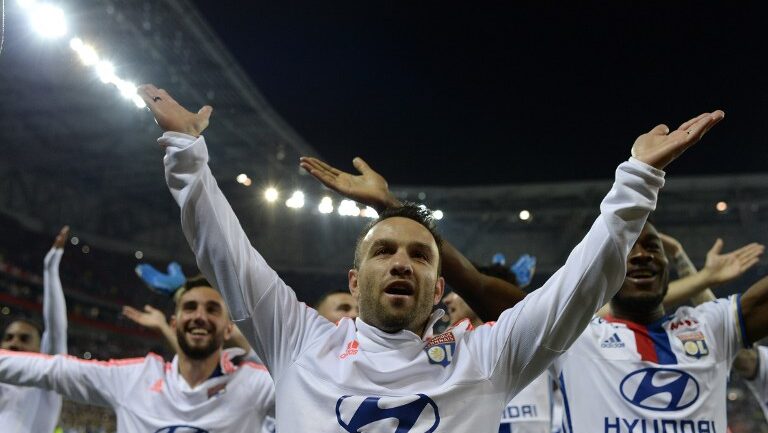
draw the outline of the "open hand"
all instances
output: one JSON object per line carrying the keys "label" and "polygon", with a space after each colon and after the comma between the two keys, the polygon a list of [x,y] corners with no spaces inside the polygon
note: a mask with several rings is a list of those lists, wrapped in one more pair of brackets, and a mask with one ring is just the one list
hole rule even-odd
{"label": "open hand", "polygon": [[60,231],[56,237],[53,244],[53,248],[63,249],[68,238],[70,230],[70,227],[66,224]]}
{"label": "open hand", "polygon": [[169,326],[166,320],[166,318],[163,312],[149,305],[144,305],[144,311],[141,311],[129,306],[124,306],[122,312],[125,317],[140,325],[156,331],[160,331],[164,328]]}
{"label": "open hand", "polygon": [[712,285],[722,284],[732,280],[740,276],[758,262],[765,248],[762,244],[752,243],[727,254],[721,254],[723,243],[722,239],[717,239],[715,243],[706,255],[706,263],[702,271],[707,273],[707,276]]}
{"label": "open hand", "polygon": [[706,132],[724,118],[724,112],[719,109],[711,113],[704,113],[682,124],[677,130],[670,132],[668,127],[663,124],[657,126],[649,132],[638,137],[632,148],[631,155],[637,159],[658,169],[663,169],[686,150],[700,140]]}
{"label": "open hand", "polygon": [[367,163],[361,158],[357,157],[353,159],[353,165],[361,174],[355,175],[341,171],[316,158],[310,157],[300,157],[300,166],[324,185],[346,197],[372,207],[379,212],[389,207],[395,207],[401,204],[389,190],[386,179],[369,167]]}
{"label": "open hand", "polygon": [[153,84],[146,84],[138,87],[138,93],[142,98],[155,117],[157,124],[165,131],[178,132],[197,137],[207,128],[213,108],[208,105],[203,106],[197,113],[193,113],[187,110],[176,101],[163,89],[157,89]]}

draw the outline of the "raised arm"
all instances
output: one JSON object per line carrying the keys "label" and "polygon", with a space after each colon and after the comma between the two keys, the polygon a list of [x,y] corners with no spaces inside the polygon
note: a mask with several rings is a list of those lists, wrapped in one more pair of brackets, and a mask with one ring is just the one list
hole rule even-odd
{"label": "raised arm", "polygon": [[179,351],[178,340],[173,330],[166,320],[165,314],[161,311],[149,305],[145,305],[142,311],[130,306],[123,306],[122,313],[125,317],[138,324],[161,334],[168,345],[176,354]]}
{"label": "raised arm", "polygon": [[748,345],[756,342],[768,335],[768,276],[761,279],[751,286],[740,298],[741,316],[744,322],[744,328],[746,335],[746,340],[743,344]]}
{"label": "raised arm", "polygon": [[231,207],[218,186],[208,166],[208,153],[204,138],[200,135],[207,126],[212,109],[208,105],[195,114],[184,109],[164,91],[147,84],[139,89],[139,93],[153,113],[158,124],[166,132],[158,141],[167,151],[164,159],[167,185],[181,209],[182,229],[196,257],[199,269],[222,293],[234,321],[278,381],[282,367],[288,366],[301,352],[305,346],[321,334],[334,330],[333,325],[296,299],[295,294],[268,265],[264,259],[251,245]]}
{"label": "raised arm", "polygon": [[503,389],[513,394],[539,375],[557,356],[568,348],[583,331],[597,309],[608,301],[620,288],[625,277],[627,256],[645,224],[648,214],[655,208],[657,194],[664,182],[662,169],[677,156],[700,139],[702,135],[722,118],[722,112],[703,114],[685,123],[671,134],[666,126],[662,125],[639,137],[633,147],[632,158],[618,167],[613,187],[601,204],[601,212],[585,237],[572,251],[565,264],[540,289],[533,292],[515,307],[504,312],[494,326],[477,328],[470,336],[472,351],[479,361],[478,365]]}
{"label": "raised arm", "polygon": [[128,385],[139,377],[134,377],[129,380],[121,375],[120,369],[129,368],[128,361],[87,361],[64,355],[57,355],[53,356],[36,353],[21,352],[0,350],[0,382],[14,385],[35,387],[54,391],[67,398],[85,403],[105,406],[113,404],[117,401],[120,387],[124,384]]}
{"label": "raised arm", "polygon": [[[442,255],[442,272],[447,282],[467,303],[483,321],[495,321],[503,311],[513,306],[525,297],[526,293],[517,286],[502,279],[480,273],[468,259],[464,256],[448,241],[444,241]],[[374,170],[360,157],[353,158],[353,164],[360,174],[355,175],[341,171],[316,158],[310,157],[302,157],[299,165],[323,184],[346,197],[372,207],[380,212],[389,207],[396,207],[402,204],[390,191],[386,179]]]}
{"label": "raised arm", "polygon": [[689,301],[696,305],[717,299],[710,288],[724,284],[737,278],[757,263],[764,250],[764,246],[757,243],[752,243],[729,253],[722,254],[723,241],[718,238],[707,254],[705,265],[699,272],[697,270],[680,243],[669,235],[660,234],[665,251],[675,267],[680,278],[670,283],[668,292],[664,300],[664,308],[670,308]]}
{"label": "raised arm", "polygon": [[49,354],[67,354],[67,330],[68,326],[66,304],[59,273],[59,267],[63,252],[69,233],[69,226],[64,226],[57,235],[51,249],[44,258],[43,283],[44,288],[43,303],[43,312],[44,330],[41,341],[41,352]]}

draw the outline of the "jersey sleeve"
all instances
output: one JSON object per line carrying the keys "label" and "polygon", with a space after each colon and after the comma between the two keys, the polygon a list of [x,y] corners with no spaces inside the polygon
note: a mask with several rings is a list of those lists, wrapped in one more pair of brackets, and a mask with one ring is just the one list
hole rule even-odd
{"label": "jersey sleeve", "polygon": [[755,397],[760,403],[761,407],[765,407],[768,402],[768,347],[759,346],[755,348],[757,353],[758,371],[754,378],[751,380],[744,380],[748,387]]}
{"label": "jersey sleeve", "polygon": [[59,273],[59,266],[64,250],[60,248],[52,248],[44,258],[43,281],[44,290],[43,301],[43,311],[44,331],[41,340],[41,352],[49,354],[67,354],[67,315],[65,299]]}
{"label": "jersey sleeve", "polygon": [[104,406],[113,406],[122,399],[121,390],[138,379],[143,359],[114,361],[87,361],[64,355],[49,355],[34,353],[0,350],[0,382],[14,385],[35,387],[54,391],[65,397],[79,402]]}
{"label": "jersey sleeve", "polygon": [[657,193],[664,183],[663,172],[636,160],[631,160],[618,166],[614,185],[601,204],[601,212],[582,241],[571,252],[564,265],[541,287],[512,308],[505,311],[493,326],[480,326],[469,337],[470,345],[484,373],[511,397],[534,379],[551,364],[554,358],[567,349],[583,331],[597,310],[609,300],[621,287],[626,273],[626,258],[643,227],[649,214],[655,208]]}
{"label": "jersey sleeve", "polygon": [[709,344],[713,344],[717,359],[728,361],[729,366],[740,349],[749,348],[746,344],[746,336],[740,301],[741,295],[737,294],[725,299],[719,299],[704,303],[695,308],[696,314],[704,320],[707,326],[711,331],[715,340]]}
{"label": "jersey sleeve", "polygon": [[292,289],[285,284],[250,243],[230,205],[219,188],[208,165],[208,151],[203,137],[195,138],[184,134],[167,132],[157,141],[167,149],[164,159],[166,180],[171,193],[181,208],[181,219],[183,232],[196,257],[199,268],[223,295],[233,320],[277,381],[284,368],[290,365],[310,342],[322,333],[332,331],[333,325],[297,299]]}

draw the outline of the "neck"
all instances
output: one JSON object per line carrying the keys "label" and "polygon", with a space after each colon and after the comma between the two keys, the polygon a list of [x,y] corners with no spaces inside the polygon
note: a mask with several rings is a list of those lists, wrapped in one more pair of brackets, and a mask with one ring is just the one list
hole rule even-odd
{"label": "neck", "polygon": [[484,322],[479,319],[480,318],[476,316],[471,318],[470,317],[470,322],[472,326],[472,327],[476,328],[482,325]]}
{"label": "neck", "polygon": [[178,362],[180,374],[191,388],[195,387],[207,380],[213,373],[220,361],[221,355],[221,348],[205,359],[192,359],[182,352],[178,353]]}
{"label": "neck", "polygon": [[624,309],[617,305],[611,304],[611,315],[615,318],[642,324],[648,324],[657,321],[665,316],[665,311],[662,304],[657,305],[655,308],[649,311],[631,311]]}

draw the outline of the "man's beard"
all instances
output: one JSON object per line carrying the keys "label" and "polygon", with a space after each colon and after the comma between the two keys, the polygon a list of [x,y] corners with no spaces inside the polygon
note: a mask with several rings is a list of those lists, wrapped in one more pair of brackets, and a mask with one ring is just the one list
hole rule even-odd
{"label": "man's beard", "polygon": [[620,291],[610,300],[611,306],[615,306],[621,311],[641,314],[652,312],[662,303],[666,293],[664,292],[652,294],[650,293],[644,293],[634,296],[622,296]]}
{"label": "man's beard", "polygon": [[382,299],[385,295],[381,294],[377,297],[373,289],[365,290],[361,288],[359,309],[361,318],[371,325],[389,333],[394,333],[406,329],[417,332],[409,327],[417,325],[427,320],[432,310],[431,296],[427,296],[423,293],[415,299],[415,305],[407,310],[397,310],[393,311],[393,308],[383,304]]}
{"label": "man's beard", "polygon": [[207,358],[214,353],[220,348],[222,347],[223,337],[214,334],[208,345],[201,347],[192,347],[187,343],[185,332],[178,327],[176,333],[179,348],[185,355],[194,360],[202,360]]}

